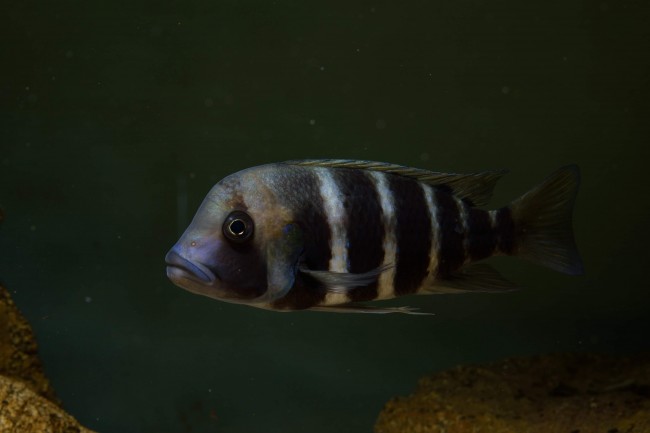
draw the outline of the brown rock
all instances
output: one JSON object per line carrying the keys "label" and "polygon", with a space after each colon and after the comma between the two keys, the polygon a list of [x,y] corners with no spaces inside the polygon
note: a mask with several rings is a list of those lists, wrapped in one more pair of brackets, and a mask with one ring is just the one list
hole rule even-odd
{"label": "brown rock", "polygon": [[37,356],[37,347],[31,327],[17,309],[6,289],[0,285],[0,433],[93,433],[79,425],[77,421],[58,407],[54,392],[43,372],[41,363]]}
{"label": "brown rock", "polygon": [[31,386],[17,379],[0,375],[0,432],[6,433],[92,433],[91,431],[79,425],[77,421],[52,402],[35,392]]}
{"label": "brown rock", "polygon": [[416,392],[407,397],[398,397],[388,402],[379,416],[375,428],[375,433],[466,433],[591,433],[633,433],[650,432],[650,355],[621,358],[584,354],[560,354],[522,359],[509,359],[487,366],[462,366],[421,379]]}
{"label": "brown rock", "polygon": [[10,377],[19,378],[29,385],[35,392],[51,400],[57,402],[48,379],[44,375],[41,363],[37,355],[37,345],[30,325],[18,310],[6,289],[0,285],[0,374]]}

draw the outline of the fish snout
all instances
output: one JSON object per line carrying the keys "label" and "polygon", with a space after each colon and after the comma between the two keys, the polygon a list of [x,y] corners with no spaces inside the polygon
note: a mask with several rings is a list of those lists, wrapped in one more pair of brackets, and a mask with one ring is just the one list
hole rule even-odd
{"label": "fish snout", "polygon": [[169,251],[165,257],[165,261],[167,265],[166,272],[168,277],[173,281],[184,278],[194,280],[203,283],[211,284],[217,280],[217,275],[210,269],[206,266],[198,262],[193,261],[182,256],[174,247]]}

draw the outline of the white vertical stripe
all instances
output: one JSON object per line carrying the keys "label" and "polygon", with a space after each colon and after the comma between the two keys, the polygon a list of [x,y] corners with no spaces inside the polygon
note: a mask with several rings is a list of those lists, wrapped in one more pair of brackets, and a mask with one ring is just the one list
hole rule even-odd
{"label": "white vertical stripe", "polygon": [[320,193],[325,209],[325,213],[330,229],[331,236],[330,241],[331,257],[329,265],[329,271],[334,272],[348,272],[347,264],[348,260],[347,247],[346,249],[347,237],[345,219],[345,212],[343,208],[340,191],[331,173],[330,169],[321,167],[315,169],[320,182]]}
{"label": "white vertical stripe", "polygon": [[388,185],[385,174],[377,171],[369,171],[375,182],[376,189],[379,196],[382,213],[382,220],[385,232],[384,234],[383,247],[384,255],[383,266],[392,266],[380,275],[378,283],[378,294],[377,299],[386,299],[394,297],[394,289],[393,285],[395,273],[397,244],[395,229],[396,223],[393,195]]}
{"label": "white vertical stripe", "polygon": [[437,217],[437,207],[435,197],[434,189],[431,185],[422,184],[428,211],[431,222],[432,234],[432,240],[430,254],[429,252],[430,258],[428,269],[428,275],[422,284],[421,289],[425,289],[433,285],[438,267],[440,248],[440,229]]}
{"label": "white vertical stripe", "polygon": [[460,198],[454,196],[457,206],[459,213],[460,223],[462,228],[463,240],[464,264],[468,263],[471,259],[469,256],[469,236],[468,219],[467,210],[464,204]]}
{"label": "white vertical stripe", "polygon": [[496,227],[496,218],[497,210],[489,210],[488,213],[490,221],[490,226],[493,231]]}

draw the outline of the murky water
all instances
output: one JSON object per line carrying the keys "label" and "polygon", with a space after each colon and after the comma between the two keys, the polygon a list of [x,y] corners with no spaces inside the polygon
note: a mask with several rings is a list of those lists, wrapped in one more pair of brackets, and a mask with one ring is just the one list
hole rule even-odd
{"label": "murky water", "polygon": [[[370,431],[381,406],[392,396],[410,392],[419,376],[462,363],[486,362],[508,356],[564,351],[632,352],[649,349],[650,295],[646,273],[650,235],[645,172],[648,166],[648,15],[641,5],[597,2],[566,3],[476,2],[335,5],[282,2],[191,2],[171,4],[114,1],[89,4],[66,3],[12,4],[4,14],[0,95],[0,206],[6,215],[0,230],[0,277],[36,331],[45,368],[67,410],[85,425],[102,432],[354,432]],[[566,163],[579,163],[584,177],[573,220],[587,275],[572,278],[511,258],[491,262],[525,290],[510,294],[423,297],[394,301],[437,313],[431,317],[346,315],[315,313],[275,313],[199,298],[172,285],[164,275],[164,255],[187,224],[209,188],[225,174],[262,163],[295,158],[366,158],[455,173],[507,167],[512,172],[500,182],[492,204],[503,205]]]}

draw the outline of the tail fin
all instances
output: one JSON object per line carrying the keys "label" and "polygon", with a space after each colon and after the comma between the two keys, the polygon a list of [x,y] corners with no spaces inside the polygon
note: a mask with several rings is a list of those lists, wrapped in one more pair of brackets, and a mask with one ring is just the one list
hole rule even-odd
{"label": "tail fin", "polygon": [[580,181],[580,173],[577,165],[571,165],[559,169],[552,174],[539,185],[511,203],[510,207],[513,217],[517,233],[516,247],[517,255],[560,272],[572,275],[578,275],[583,274],[583,264],[575,243],[572,228],[572,213]]}

